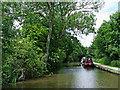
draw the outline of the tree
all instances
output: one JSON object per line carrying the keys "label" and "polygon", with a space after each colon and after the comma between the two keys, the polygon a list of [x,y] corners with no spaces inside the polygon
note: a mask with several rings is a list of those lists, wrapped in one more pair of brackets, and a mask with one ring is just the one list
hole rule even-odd
{"label": "tree", "polygon": [[[47,65],[47,70],[50,64],[50,68],[52,71],[55,70],[58,65],[63,63],[64,62],[68,62],[69,60],[72,56],[73,55],[73,61],[78,61],[80,55],[84,55],[83,49],[84,49],[82,45],[79,42],[70,32],[75,32],[73,31],[77,29],[81,35],[81,32],[87,34],[94,31],[95,19],[93,14],[90,10],[97,10],[100,8],[98,7],[102,5],[102,2],[90,2],[84,1],[86,2],[83,2],[78,5],[77,2],[3,2],[2,5],[2,20],[3,18],[2,26],[3,36],[2,40],[3,50],[3,59],[2,57],[3,65],[3,82],[5,83],[11,82],[15,82],[25,75],[26,76],[30,78],[33,77],[38,77],[42,75],[46,72],[47,72],[46,68],[45,57],[44,59],[45,55],[46,57],[46,60],[49,65]],[[15,27],[15,22],[19,23],[19,25]],[[47,56],[44,51],[46,50]],[[42,66],[40,68],[40,65],[44,65]],[[26,73],[22,73],[24,72],[24,69]],[[29,70],[33,68],[33,70]],[[81,49],[80,51],[78,50]],[[70,55],[71,57],[68,56]],[[46,48],[45,47],[46,44]]]}
{"label": "tree", "polygon": [[119,30],[119,17],[120,19],[119,15],[120,13],[118,12],[117,12],[115,13],[114,14],[110,16],[110,20],[108,21],[104,21],[101,26],[98,30],[97,33],[98,33],[97,36],[96,36],[94,41],[93,44],[96,49],[97,52],[96,55],[99,59],[100,58],[107,57],[109,59],[104,61],[108,62],[105,64],[109,64],[112,62],[110,61],[119,60],[119,39],[120,41],[119,37],[119,33],[120,35]]}
{"label": "tree", "polygon": [[[60,20],[61,23],[58,24],[58,26],[61,25],[59,26],[63,25],[63,30],[69,29],[70,30],[74,30],[76,28],[80,30],[82,28],[80,27],[84,24],[86,24],[86,22],[80,23],[82,21],[78,20],[82,17],[84,19],[80,19],[83,20],[88,19],[86,20],[91,19],[93,20],[89,20],[89,25],[85,26],[87,25],[84,26],[84,29],[81,30],[82,32],[86,31],[86,33],[91,32],[89,31],[93,31],[93,30],[92,26],[94,25],[94,21],[93,16],[90,12],[91,10],[98,10],[103,4],[103,2],[88,2],[86,1],[81,3],[79,4],[81,5],[77,6],[77,2],[45,2],[29,3],[25,3],[27,10],[29,10],[34,14],[39,14],[40,18],[44,20],[42,21],[46,21],[42,24],[45,24],[47,21],[47,23],[46,27],[47,26],[49,27],[49,31],[47,41],[47,46],[46,48],[47,56],[46,60],[48,60],[49,52],[50,39],[51,39],[52,32],[54,28],[55,25],[56,27],[56,23],[54,21],[56,18],[60,18],[56,20]],[[88,14],[80,12],[83,10],[86,12],[89,12]],[[75,23],[75,24],[72,23],[76,22]],[[88,6],[90,5],[91,7]],[[74,19],[75,18],[77,19]]]}

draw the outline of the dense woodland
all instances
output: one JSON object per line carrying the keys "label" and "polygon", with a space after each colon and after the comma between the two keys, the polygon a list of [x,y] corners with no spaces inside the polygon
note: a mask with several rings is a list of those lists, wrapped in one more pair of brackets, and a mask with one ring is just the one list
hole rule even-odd
{"label": "dense woodland", "polygon": [[[107,22],[105,20],[99,29],[95,38],[92,45],[88,48],[81,45],[80,41],[74,36],[84,34],[88,35],[90,33],[95,33],[95,23],[96,19],[94,14],[93,12],[99,11],[99,10],[104,4],[105,3],[98,1],[100,2],[91,2],[93,3],[86,2],[82,2],[79,4],[76,2],[20,2],[3,2],[2,5],[2,78],[3,84],[7,83],[16,82],[22,80],[33,78],[37,78],[49,73],[54,72],[55,69],[59,67],[64,63],[76,62],[80,62],[80,61],[83,56],[87,56],[89,55],[95,59],[95,61],[113,65],[120,66],[120,62],[118,61],[119,57],[120,50],[118,49],[119,45],[119,31],[120,25],[119,27],[120,20],[119,13],[117,12],[111,16],[110,15],[111,20]],[[15,22],[19,23],[19,26],[15,25]],[[77,28],[77,34],[75,31]]]}
{"label": "dense woodland", "polygon": [[90,56],[94,57],[94,61],[104,64],[117,67],[120,67],[120,12],[117,12],[112,15],[110,15],[110,20],[108,21],[103,21],[103,22],[100,28],[98,29],[97,34],[94,40],[92,45],[89,47],[88,52]]}

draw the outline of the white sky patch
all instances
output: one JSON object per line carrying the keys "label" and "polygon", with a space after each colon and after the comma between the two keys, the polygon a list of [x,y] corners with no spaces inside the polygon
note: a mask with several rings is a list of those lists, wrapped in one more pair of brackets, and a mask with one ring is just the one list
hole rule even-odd
{"label": "white sky patch", "polygon": [[103,22],[103,20],[107,20],[106,21],[110,20],[109,16],[113,13],[109,12],[107,13],[103,12],[105,13],[101,12],[98,12],[100,13],[96,13],[96,17],[97,19],[95,28],[98,29],[101,25]]}
{"label": "white sky patch", "polygon": [[91,45],[92,44],[91,41],[92,40],[94,39],[94,35],[95,34],[91,33],[90,34],[86,36],[85,34],[82,34],[80,38],[80,36],[77,36],[77,39],[81,41],[79,42],[81,42],[83,46],[87,47]]}
{"label": "white sky patch", "polygon": [[15,20],[14,21],[14,25],[16,28],[17,29],[22,29],[22,27],[21,27],[19,22]]}
{"label": "white sky patch", "polygon": [[[109,16],[116,12],[117,10],[118,12],[118,3],[120,0],[104,0],[105,4],[101,10],[99,12],[95,13],[97,19],[95,28],[98,29],[101,25],[103,22],[103,20],[107,20],[106,21],[110,20]],[[82,38],[78,36],[77,37],[79,41],[80,39],[80,43],[81,42],[83,46],[88,47],[91,45],[95,35],[91,33],[92,34],[90,34],[86,36],[87,35],[82,35]]]}

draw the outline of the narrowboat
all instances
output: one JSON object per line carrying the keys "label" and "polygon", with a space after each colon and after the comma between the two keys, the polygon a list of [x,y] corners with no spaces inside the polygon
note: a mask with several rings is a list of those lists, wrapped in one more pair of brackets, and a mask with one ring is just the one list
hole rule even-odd
{"label": "narrowboat", "polygon": [[87,63],[83,63],[82,66],[87,67],[94,67],[94,63],[92,62],[93,63],[89,62]]}
{"label": "narrowboat", "polygon": [[84,67],[94,67],[94,62],[93,64],[91,57],[90,60],[86,59],[86,62],[81,65]]}

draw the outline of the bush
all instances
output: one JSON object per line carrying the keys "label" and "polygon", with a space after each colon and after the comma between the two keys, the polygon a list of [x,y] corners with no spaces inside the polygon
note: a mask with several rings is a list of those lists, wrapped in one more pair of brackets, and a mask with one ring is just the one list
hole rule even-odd
{"label": "bush", "polygon": [[[46,71],[47,73],[47,69],[45,61],[45,56],[44,54],[40,55],[36,53],[38,52],[33,49],[34,47],[34,45],[30,42],[28,40],[24,40],[26,41],[22,41],[20,44],[19,42],[11,43],[14,46],[13,51],[11,54],[6,54],[5,58],[1,61],[3,61],[2,64],[3,64],[2,67],[2,76],[3,84],[6,83],[17,82],[15,81],[24,80],[26,78],[39,77],[45,73]],[[20,76],[24,75],[23,76],[23,77]]]}
{"label": "bush", "polygon": [[101,57],[101,62],[102,64],[109,65],[111,60],[107,57],[103,57],[102,59]]}
{"label": "bush", "polygon": [[95,58],[93,58],[93,62],[95,62],[99,63],[99,59]]}
{"label": "bush", "polygon": [[99,59],[96,59],[96,62],[103,64],[104,64],[103,58]]}
{"label": "bush", "polygon": [[120,60],[119,61],[118,59],[117,64],[120,69]]}
{"label": "bush", "polygon": [[110,59],[106,57],[104,57],[99,59],[93,60],[95,61],[102,64],[109,65],[110,63]]}
{"label": "bush", "polygon": [[117,64],[118,61],[117,60],[113,60],[113,62],[112,60],[110,65],[115,67],[118,66],[118,62]]}
{"label": "bush", "polygon": [[104,64],[104,59],[102,57],[100,60],[99,58],[99,63]]}
{"label": "bush", "polygon": [[48,62],[49,64],[48,69],[51,73],[52,70],[52,72],[59,67],[61,67],[63,62],[66,57],[66,54],[64,50],[58,48],[56,51],[57,52],[52,52],[51,56],[49,58]]}
{"label": "bush", "polygon": [[80,59],[79,54],[75,51],[73,51],[68,57],[68,61],[71,62],[80,62]]}
{"label": "bush", "polygon": [[93,58],[93,62],[97,62],[97,59]]}
{"label": "bush", "polygon": [[109,58],[105,57],[103,59],[105,65],[109,65],[111,61]]}

